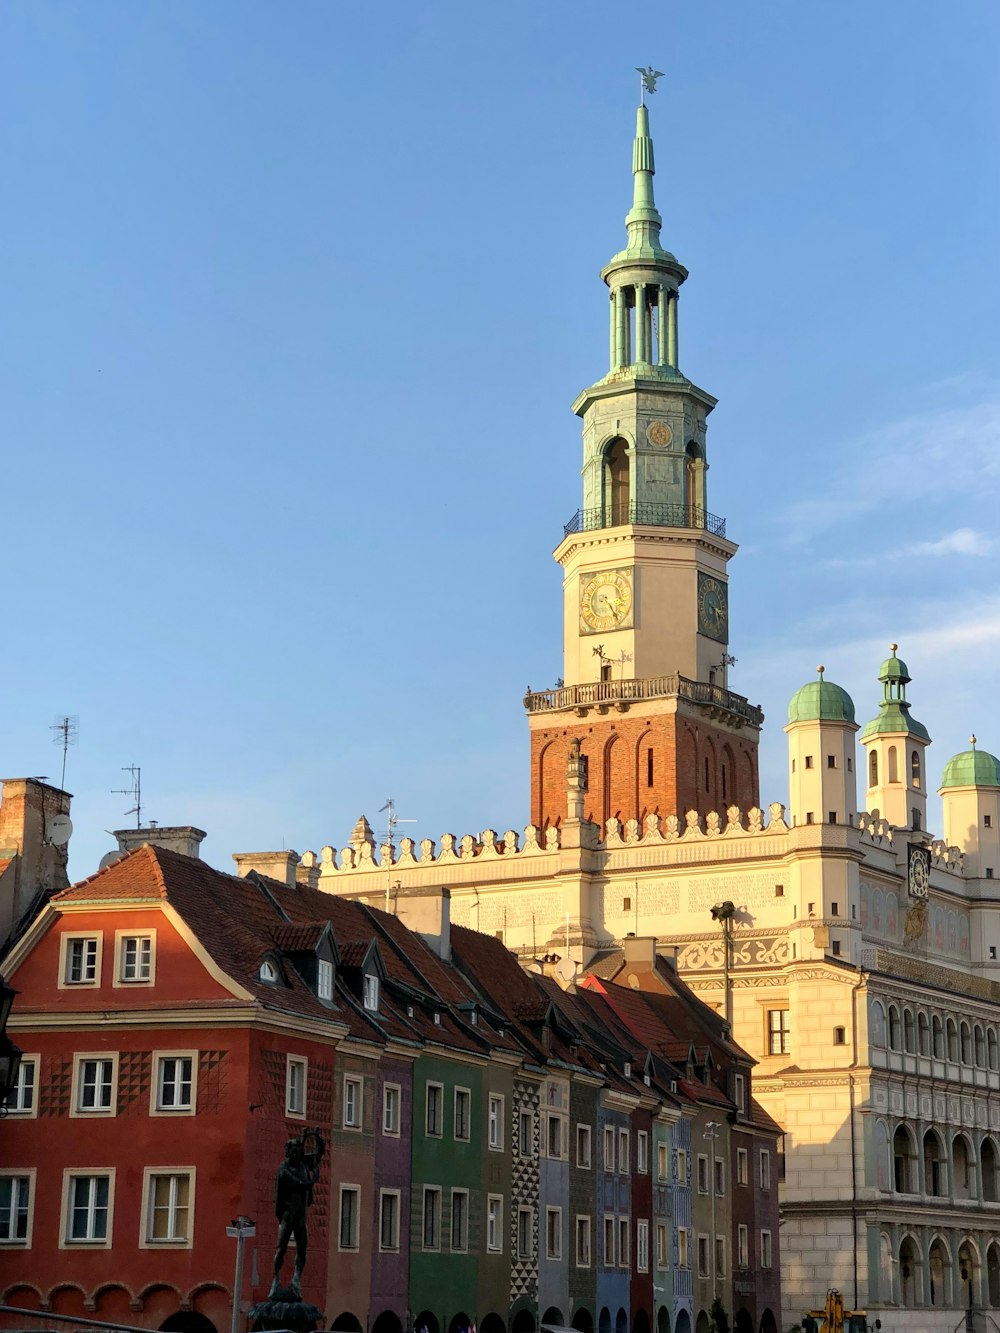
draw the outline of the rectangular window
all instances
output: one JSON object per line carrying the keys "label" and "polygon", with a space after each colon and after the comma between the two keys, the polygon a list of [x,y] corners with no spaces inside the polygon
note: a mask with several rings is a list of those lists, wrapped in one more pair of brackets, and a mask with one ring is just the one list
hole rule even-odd
{"label": "rectangular window", "polygon": [[64,954],[63,981],[65,985],[93,986],[99,984],[99,969],[100,937],[96,935],[64,937]]}
{"label": "rectangular window", "polygon": [[150,1245],[162,1244],[189,1245],[192,1239],[191,1223],[193,1195],[191,1171],[166,1173],[150,1170],[147,1174],[146,1191],[146,1242]]}
{"label": "rectangular window", "polygon": [[488,1104],[488,1147],[492,1150],[502,1150],[504,1141],[503,1131],[504,1109],[504,1098],[496,1094],[490,1094]]}
{"label": "rectangular window", "polygon": [[443,1133],[443,1084],[428,1082],[426,1086],[426,1111],[425,1128],[427,1136],[441,1137]]}
{"label": "rectangular window", "polygon": [[441,1188],[425,1186],[423,1194],[423,1225],[422,1230],[424,1250],[436,1250],[440,1248],[440,1228]]}
{"label": "rectangular window", "polygon": [[770,1269],[772,1266],[772,1257],[771,1230],[762,1230],[760,1234],[760,1264],[762,1269]]}
{"label": "rectangular window", "polygon": [[639,1219],[636,1225],[636,1236],[637,1244],[636,1263],[637,1271],[644,1273],[649,1271],[649,1220]]}
{"label": "rectangular window", "polygon": [[620,1129],[618,1135],[619,1152],[618,1163],[618,1171],[623,1174],[628,1174],[630,1167],[630,1137],[628,1129]]}
{"label": "rectangular window", "polygon": [[687,1184],[688,1180],[688,1153],[686,1149],[678,1149],[676,1154],[677,1162],[677,1183],[683,1186]]}
{"label": "rectangular window", "polygon": [[606,1126],[603,1133],[603,1163],[605,1171],[614,1171],[614,1161],[615,1135],[614,1128],[610,1126]]}
{"label": "rectangular window", "polygon": [[306,1113],[307,1060],[289,1055],[286,1059],[286,1115],[304,1117]]}
{"label": "rectangular window", "polygon": [[546,1207],[546,1260],[560,1260],[562,1256],[562,1209],[557,1207]]}
{"label": "rectangular window", "polygon": [[620,1266],[628,1268],[630,1264],[629,1219],[625,1217],[618,1217],[618,1261]]}
{"label": "rectangular window", "polygon": [[383,1090],[383,1133],[387,1135],[398,1136],[400,1132],[401,1102],[401,1088],[394,1084],[385,1084]]}
{"label": "rectangular window", "polygon": [[193,1108],[193,1079],[194,1063],[193,1056],[185,1055],[176,1056],[160,1056],[157,1066],[156,1099],[156,1110],[162,1112],[190,1112]]}
{"label": "rectangular window", "polygon": [[590,1124],[577,1124],[577,1166],[588,1170],[591,1166],[592,1146],[592,1133]]}
{"label": "rectangular window", "polygon": [[636,1168],[639,1173],[644,1174],[648,1173],[649,1168],[648,1155],[648,1133],[645,1131],[638,1131],[636,1138],[636,1158],[637,1156]]}
{"label": "rectangular window", "polygon": [[736,1073],[734,1076],[734,1098],[738,1111],[742,1114],[746,1114],[746,1082],[744,1074]]}
{"label": "rectangular window", "polygon": [[534,1123],[534,1113],[529,1110],[522,1110],[519,1114],[519,1156],[524,1157],[529,1157],[533,1155],[534,1149],[533,1137]]}
{"label": "rectangular window", "polygon": [[706,1278],[710,1275],[710,1251],[709,1247],[710,1239],[708,1235],[700,1234],[697,1241],[698,1273],[699,1277]]}
{"label": "rectangular window", "polygon": [[533,1253],[534,1216],[531,1208],[519,1206],[517,1220],[517,1249],[518,1257],[522,1259],[530,1258]]}
{"label": "rectangular window", "polygon": [[111,1187],[110,1175],[74,1175],[69,1175],[66,1227],[66,1240],[73,1243],[86,1242],[107,1242],[109,1234],[109,1218]]}
{"label": "rectangular window", "polygon": [[834,769],[837,767],[836,762],[836,755],[827,755],[827,767],[830,769]]}
{"label": "rectangular window", "polygon": [[27,1174],[0,1175],[0,1244],[17,1245],[26,1245],[29,1239],[30,1199],[31,1177]]}
{"label": "rectangular window", "polygon": [[689,1233],[687,1228],[683,1227],[678,1227],[678,1266],[682,1268],[688,1268],[690,1263],[689,1250]]}
{"label": "rectangular window", "polygon": [[340,1192],[339,1250],[357,1251],[359,1247],[359,1226],[360,1192],[358,1187],[341,1185]]}
{"label": "rectangular window", "polygon": [[591,1267],[591,1217],[582,1215],[577,1215],[576,1220],[576,1266],[586,1268]]}
{"label": "rectangular window", "polygon": [[737,1262],[739,1267],[746,1268],[749,1266],[749,1247],[748,1228],[746,1224],[738,1224],[738,1258]]}
{"label": "rectangular window", "polygon": [[813,769],[813,756],[805,756],[805,769]]}
{"label": "rectangular window", "polygon": [[380,1251],[399,1251],[399,1231],[400,1195],[398,1191],[382,1190],[380,1196],[379,1245]]}
{"label": "rectangular window", "polygon": [[114,1077],[114,1060],[110,1058],[98,1058],[80,1057],[77,1062],[77,1083],[76,1112],[83,1114],[92,1114],[112,1111],[113,1103]]}
{"label": "rectangular window", "polygon": [[153,940],[151,935],[119,935],[119,957],[118,978],[121,983],[148,983],[152,977]]}
{"label": "rectangular window", "polygon": [[716,1272],[717,1276],[724,1276],[726,1271],[726,1256],[725,1237],[721,1236],[716,1236],[715,1246],[716,1254]]}
{"label": "rectangular window", "polygon": [[453,1189],[451,1193],[451,1251],[456,1252],[465,1252],[468,1248],[468,1233],[469,1199],[468,1191],[463,1189]]}
{"label": "rectangular window", "polygon": [[563,1157],[563,1121],[560,1115],[548,1115],[546,1129],[547,1137],[547,1156],[551,1159],[557,1160]]}
{"label": "rectangular window", "polygon": [[331,1001],[333,996],[333,980],[334,974],[333,965],[329,960],[320,958],[317,965],[317,993],[320,1000]]}
{"label": "rectangular window", "polygon": [[605,1267],[611,1267],[615,1265],[615,1218],[610,1216],[604,1216],[604,1245],[603,1262]]}
{"label": "rectangular window", "polygon": [[495,1252],[499,1252],[502,1248],[502,1234],[503,1198],[499,1195],[489,1194],[487,1201],[487,1250]]}
{"label": "rectangular window", "polygon": [[717,1157],[714,1160],[715,1188],[715,1194],[722,1197],[725,1193],[725,1163],[723,1158]]}
{"label": "rectangular window", "polygon": [[5,1105],[8,1113],[30,1115],[36,1113],[36,1092],[38,1068],[38,1057],[23,1055],[19,1067],[17,1079]]}
{"label": "rectangular window", "polygon": [[709,1191],[709,1173],[708,1156],[699,1153],[697,1160],[697,1189],[700,1194],[707,1194]]}
{"label": "rectangular window", "polygon": [[669,1151],[667,1143],[659,1143],[657,1146],[657,1179],[664,1182],[669,1180]]}
{"label": "rectangular window", "polygon": [[770,1189],[770,1154],[768,1150],[760,1149],[759,1166],[759,1171],[760,1185],[761,1189],[766,1190]]}
{"label": "rectangular window", "polygon": [[748,1162],[748,1151],[740,1147],[737,1151],[737,1185],[747,1185],[749,1173]]}
{"label": "rectangular window", "polygon": [[470,1138],[471,1092],[464,1088],[456,1088],[454,1104],[454,1136],[456,1140],[467,1142]]}
{"label": "rectangular window", "polygon": [[785,1009],[776,1009],[767,1011],[768,1031],[768,1054],[787,1054],[790,1049],[789,1037],[790,1033],[789,1020],[789,1011]]}
{"label": "rectangular window", "polygon": [[656,1228],[657,1268],[665,1268],[669,1266],[669,1237],[668,1228],[665,1223],[658,1223]]}
{"label": "rectangular window", "polygon": [[377,1011],[379,1003],[379,977],[367,974],[363,978],[363,1004],[365,1009],[371,1011]]}

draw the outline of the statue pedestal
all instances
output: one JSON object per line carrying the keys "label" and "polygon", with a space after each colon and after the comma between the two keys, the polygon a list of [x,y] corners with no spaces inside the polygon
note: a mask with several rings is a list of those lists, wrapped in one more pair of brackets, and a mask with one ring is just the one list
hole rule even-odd
{"label": "statue pedestal", "polygon": [[315,1306],[306,1302],[291,1288],[279,1287],[267,1299],[252,1306],[248,1316],[252,1328],[264,1330],[289,1330],[293,1333],[312,1333],[323,1320],[322,1312]]}

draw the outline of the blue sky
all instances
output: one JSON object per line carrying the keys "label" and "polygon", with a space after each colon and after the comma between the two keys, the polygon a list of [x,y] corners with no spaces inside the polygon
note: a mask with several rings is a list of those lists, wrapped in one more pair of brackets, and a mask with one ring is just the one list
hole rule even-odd
{"label": "blue sky", "polygon": [[854,695],[862,722],[876,710],[876,667],[894,640],[912,668],[912,709],[933,734],[932,774],[976,731],[984,747],[999,750],[1000,275],[997,260],[1000,9],[993,3],[679,3],[638,13],[605,3],[397,4],[177,0],[23,1],[0,8],[0,163],[7,201],[1,224],[5,666],[0,723],[2,773],[60,775],[49,728],[60,712],[80,715],[66,783],[75,794],[71,873],[88,875],[124,821],[123,764],[141,763],[147,816],[207,828],[206,857],[224,867],[233,851],[341,846],[360,811],[372,820],[389,794],[417,837],[523,825],[527,816],[527,729],[519,699],[561,675],[561,589],[551,551],[579,501],[580,435],[569,403],[607,368],[606,305],[597,271],[622,244],[639,63],[668,71],[650,105],[665,242],[691,271],[681,303],[681,367],[721,401],[709,424],[709,504],[742,547],[731,567],[732,685],[766,708],[761,797],[786,799],[784,708],[818,662]]}

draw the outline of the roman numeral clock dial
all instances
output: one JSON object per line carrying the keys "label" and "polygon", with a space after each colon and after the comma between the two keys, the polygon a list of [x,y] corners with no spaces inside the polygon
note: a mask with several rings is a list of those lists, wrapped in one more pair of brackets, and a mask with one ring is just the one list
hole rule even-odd
{"label": "roman numeral clock dial", "polygon": [[698,630],[700,634],[721,643],[728,643],[728,594],[726,584],[713,576],[699,572],[698,587]]}

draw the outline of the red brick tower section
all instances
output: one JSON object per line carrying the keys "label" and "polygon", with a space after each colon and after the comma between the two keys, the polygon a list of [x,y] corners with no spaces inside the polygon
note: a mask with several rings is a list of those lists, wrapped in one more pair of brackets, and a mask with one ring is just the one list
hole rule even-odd
{"label": "red brick tower section", "polygon": [[[662,682],[622,681],[533,693],[526,696],[531,740],[531,821],[541,828],[560,823],[567,817],[566,775],[570,744],[577,737],[586,760],[588,789],[584,801],[585,818],[604,827],[608,818],[643,820],[647,814],[677,815],[682,822],[688,810],[723,813],[732,804],[746,810],[759,804],[758,745],[762,714],[742,697],[720,687],[691,682],[679,677],[674,692],[639,702],[610,697],[587,703],[581,695],[635,693]],[[690,694],[715,696],[711,703],[684,696]]]}

